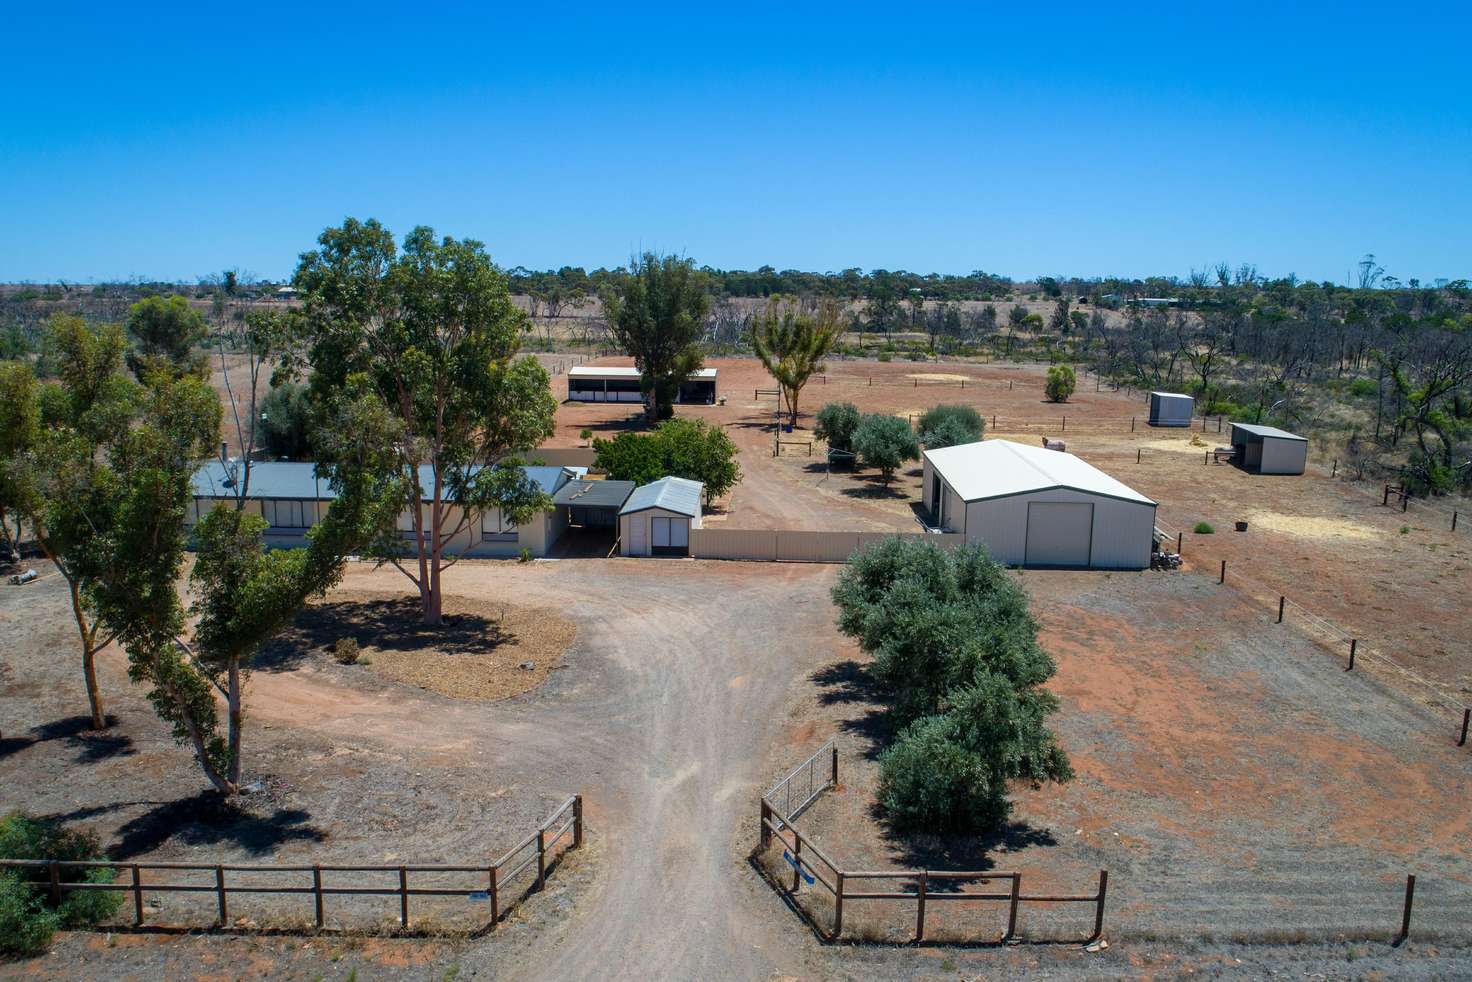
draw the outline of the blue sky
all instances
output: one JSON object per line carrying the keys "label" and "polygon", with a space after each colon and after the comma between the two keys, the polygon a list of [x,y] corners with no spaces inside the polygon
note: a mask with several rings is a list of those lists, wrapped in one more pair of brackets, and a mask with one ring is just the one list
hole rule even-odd
{"label": "blue sky", "polygon": [[1472,16],[1465,4],[1400,8],[1315,5],[1006,6],[597,6],[383,5],[367,0],[354,6],[34,5],[7,13],[0,99],[0,281],[145,277],[191,279],[230,267],[283,278],[322,228],[350,216],[379,218],[400,235],[416,223],[485,242],[503,266],[617,265],[641,247],[681,253],[726,268],[878,269],[1035,275],[1181,274],[1220,260],[1255,263],[1264,274],[1339,280],[1368,251],[1400,278],[1472,277]]}

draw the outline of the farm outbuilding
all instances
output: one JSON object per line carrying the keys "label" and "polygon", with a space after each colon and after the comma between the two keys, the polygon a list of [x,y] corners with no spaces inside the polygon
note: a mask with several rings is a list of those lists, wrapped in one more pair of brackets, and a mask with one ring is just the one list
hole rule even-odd
{"label": "farm outbuilding", "polygon": [[997,561],[1012,566],[1069,568],[1140,569],[1150,566],[1157,503],[1072,454],[999,439],[926,451],[922,457],[923,489],[933,528],[964,534],[965,541],[983,544]]}
{"label": "farm outbuilding", "polygon": [[674,477],[667,477],[635,489],[619,512],[620,555],[627,556],[672,555],[689,555],[690,530],[701,528],[702,513],[701,500],[703,486],[700,482]]}
{"label": "farm outbuilding", "polygon": [[1160,427],[1190,427],[1194,412],[1194,398],[1186,394],[1155,391],[1150,393],[1149,425]]}
{"label": "farm outbuilding", "polygon": [[[577,366],[568,370],[568,400],[590,402],[619,402],[642,403],[641,374],[635,367]],[[716,403],[717,369],[705,368],[697,371],[679,387],[675,402],[685,404],[712,404]]]}
{"label": "farm outbuilding", "polygon": [[[266,545],[277,548],[305,546],[307,531],[324,517],[335,496],[328,482],[315,477],[315,464],[303,462],[252,462],[245,510],[263,516],[269,525],[264,534]],[[567,527],[567,513],[555,507],[518,526],[509,522],[494,508],[472,517],[445,545],[445,554],[485,557],[518,556],[523,548],[538,557],[546,555]],[[209,462],[192,476],[193,502],[185,517],[190,527],[221,501],[233,504],[237,482],[243,480],[243,468],[238,460]],[[551,497],[569,482],[586,476],[586,467],[523,466],[522,473]],[[412,547],[414,532],[412,510],[405,509],[396,522],[407,549]],[[449,505],[442,527],[452,531],[462,525],[462,511]],[[433,487],[433,469],[425,464],[418,473],[422,488]],[[428,528],[429,510],[426,498],[422,526]]]}
{"label": "farm outbuilding", "polygon": [[631,481],[603,480],[571,480],[562,486],[553,497],[554,505],[566,510],[568,522],[572,525],[588,528],[611,528],[617,525],[620,510],[635,490],[637,485]]}
{"label": "farm outbuilding", "polygon": [[1234,451],[1233,462],[1247,471],[1263,474],[1300,475],[1306,471],[1307,439],[1272,426],[1233,422],[1231,426],[1231,443]]}

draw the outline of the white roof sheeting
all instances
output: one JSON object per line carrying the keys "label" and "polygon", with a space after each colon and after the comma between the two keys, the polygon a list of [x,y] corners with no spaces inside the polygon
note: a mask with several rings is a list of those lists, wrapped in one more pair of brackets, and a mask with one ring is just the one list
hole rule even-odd
{"label": "white roof sheeting", "polygon": [[1153,506],[1155,502],[1074,455],[999,439],[926,451],[925,456],[934,468],[963,500],[968,502],[1005,497],[1057,488],[1065,488]]}
{"label": "white roof sheeting", "polygon": [[1304,437],[1270,426],[1258,424],[1240,423],[1234,422],[1230,424],[1235,430],[1240,430],[1252,436],[1307,442]]}
{"label": "white roof sheeting", "polygon": [[674,477],[666,477],[638,488],[633,492],[620,510],[621,515],[657,508],[693,517],[700,516],[700,500],[703,487],[701,482]]}
{"label": "white roof sheeting", "polygon": [[[567,375],[572,378],[601,378],[637,379],[641,377],[640,371],[633,367],[614,367],[578,366],[569,369]],[[717,370],[713,368],[703,368],[691,374],[690,379],[715,379],[717,375]]]}
{"label": "white roof sheeting", "polygon": [[1193,397],[1187,394],[1161,391],[1153,391],[1149,393],[1153,396],[1172,399],[1185,399],[1194,401]]}

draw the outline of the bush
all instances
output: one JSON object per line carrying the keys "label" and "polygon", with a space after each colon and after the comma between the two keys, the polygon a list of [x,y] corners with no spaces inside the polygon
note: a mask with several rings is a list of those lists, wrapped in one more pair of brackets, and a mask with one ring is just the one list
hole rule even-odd
{"label": "bush", "polygon": [[937,832],[996,826],[1008,813],[1004,787],[993,786],[984,757],[965,748],[955,737],[953,723],[943,715],[920,719],[904,731],[897,740],[880,755],[879,802],[891,819],[901,827]]}
{"label": "bush", "polygon": [[980,441],[984,431],[984,420],[973,407],[962,405],[939,405],[924,413],[919,420],[918,430],[921,434],[920,442],[928,449],[933,449]]}
{"label": "bush", "polygon": [[584,441],[585,444],[589,443],[593,438],[593,432],[590,428],[585,428],[580,431],[579,435],[580,439]]}
{"label": "bush", "polygon": [[533,561],[533,556],[529,548],[523,546],[518,555],[518,562],[523,563],[528,563]]}
{"label": "bush", "polygon": [[310,407],[307,387],[303,384],[287,383],[270,389],[260,404],[261,426],[261,437],[265,450],[274,457],[292,460],[311,460],[308,429]]}
{"label": "bush", "polygon": [[361,651],[358,641],[351,637],[338,638],[334,645],[333,652],[334,659],[340,664],[351,665],[358,663]]}
{"label": "bush", "polygon": [[1349,383],[1348,390],[1350,395],[1362,397],[1375,396],[1378,391],[1378,386],[1375,380],[1364,378],[1356,378]]}
{"label": "bush", "polygon": [[881,351],[877,356],[877,361],[882,362],[890,362],[892,358],[890,351],[885,351]]}
{"label": "bush", "polygon": [[835,402],[825,404],[817,413],[815,423],[815,435],[826,442],[829,448],[846,451],[852,450],[852,436],[862,418],[858,408],[851,402]]}
{"label": "bush", "polygon": [[[96,924],[113,914],[122,902],[121,894],[107,891],[81,891],[65,893],[59,905],[52,906],[48,893],[31,884],[41,885],[49,881],[47,869],[39,867],[0,874],[0,951],[24,954],[44,949],[56,927],[72,928]],[[35,819],[17,812],[0,819],[0,859],[48,859],[68,861],[104,860],[96,837],[88,833],[65,829],[53,823]],[[112,883],[115,871],[104,867],[71,867],[65,878],[84,883]]]}
{"label": "bush", "polygon": [[594,440],[595,465],[607,471],[610,478],[646,484],[666,476],[673,476],[701,482],[707,502],[724,495],[741,480],[740,468],[736,461],[737,449],[725,431],[702,420],[677,418],[665,421],[649,434],[621,433],[612,440]]}
{"label": "bush", "polygon": [[904,462],[917,460],[919,456],[919,446],[915,435],[906,420],[888,414],[867,414],[862,417],[853,435],[853,449],[865,465],[879,469],[888,484],[894,473]]}
{"label": "bush", "polygon": [[1076,374],[1070,365],[1053,365],[1048,370],[1045,385],[1045,390],[1047,397],[1050,401],[1062,403],[1067,401],[1076,388]]}
{"label": "bush", "polygon": [[1214,534],[1214,526],[1204,521],[1194,524],[1193,531],[1196,534]]}

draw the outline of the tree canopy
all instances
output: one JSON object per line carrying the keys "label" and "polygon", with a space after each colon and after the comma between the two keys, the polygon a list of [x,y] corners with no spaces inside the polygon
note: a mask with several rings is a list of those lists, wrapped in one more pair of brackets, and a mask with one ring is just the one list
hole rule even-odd
{"label": "tree canopy", "polygon": [[836,304],[830,302],[815,306],[783,301],[774,297],[753,326],[751,340],[757,357],[778,384],[793,427],[798,424],[798,402],[802,390],[813,375],[824,370],[823,360],[832,349],[844,329]]}
{"label": "tree canopy", "polygon": [[680,385],[702,367],[703,359],[698,344],[704,333],[704,321],[711,303],[704,277],[689,259],[647,252],[631,261],[629,268],[610,282],[601,297],[614,341],[633,359],[640,373],[650,419],[669,418]]}

